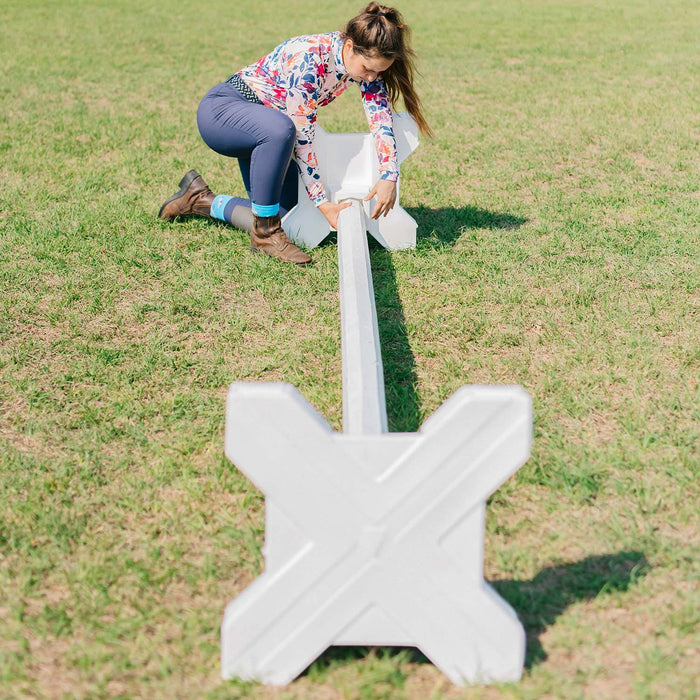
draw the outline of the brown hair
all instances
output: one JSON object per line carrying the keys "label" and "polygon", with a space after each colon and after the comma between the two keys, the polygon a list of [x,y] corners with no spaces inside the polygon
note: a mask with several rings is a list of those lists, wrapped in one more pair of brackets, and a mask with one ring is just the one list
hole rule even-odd
{"label": "brown hair", "polygon": [[365,57],[372,57],[378,54],[387,59],[393,59],[393,63],[387,70],[382,72],[381,78],[385,84],[391,103],[395,105],[399,97],[403,98],[406,108],[424,134],[432,136],[432,131],[423,115],[421,101],[413,86],[416,55],[409,45],[410,37],[410,29],[403,21],[401,14],[396,9],[371,2],[361,13],[348,22],[342,34],[343,38],[352,40],[356,52]]}

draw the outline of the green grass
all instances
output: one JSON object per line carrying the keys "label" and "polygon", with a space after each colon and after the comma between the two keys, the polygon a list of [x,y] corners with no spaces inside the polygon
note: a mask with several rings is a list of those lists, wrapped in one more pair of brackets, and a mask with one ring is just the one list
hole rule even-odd
{"label": "green grass", "polygon": [[[0,114],[0,591],[0,695],[11,697],[337,697],[378,698],[693,697],[698,689],[697,505],[698,355],[698,7],[692,2],[534,0],[401,2],[421,59],[420,91],[436,134],[405,163],[401,201],[421,225],[416,251],[371,251],[384,356],[391,429],[414,431],[461,384],[521,384],[535,400],[535,438],[531,460],[490,499],[487,521],[485,575],[517,611],[528,633],[527,669],[519,685],[455,689],[416,650],[332,648],[286,690],[218,679],[218,630],[224,606],[261,571],[264,500],[222,454],[225,392],[231,380],[290,381],[339,429],[341,400],[336,248],[332,242],[314,251],[315,266],[300,271],[248,253],[245,233],[201,219],[167,225],[154,216],[185,170],[196,166],[217,192],[243,193],[235,164],[207,150],[195,130],[195,108],[206,89],[293,34],[336,29],[360,6],[293,6],[274,0],[251,9],[217,0],[202,5],[95,0],[4,0],[0,38],[2,110]],[[331,131],[363,129],[362,110],[351,92],[323,111],[321,121]]]}

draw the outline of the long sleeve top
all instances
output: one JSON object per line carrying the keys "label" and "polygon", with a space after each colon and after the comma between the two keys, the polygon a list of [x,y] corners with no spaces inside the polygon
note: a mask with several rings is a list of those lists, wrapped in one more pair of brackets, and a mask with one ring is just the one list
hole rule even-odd
{"label": "long sleeve top", "polygon": [[[246,82],[264,104],[286,113],[292,120],[296,128],[295,155],[301,177],[310,198],[317,207],[328,200],[319,174],[317,157],[314,151],[314,142],[317,108],[328,104],[345,91],[353,81],[342,61],[343,40],[339,31],[322,34],[301,36],[287,40],[257,62],[239,71],[238,75]],[[379,164],[380,178],[396,181],[399,175],[391,109],[386,87],[380,77],[371,82],[359,82],[363,105],[370,129],[374,137]]]}

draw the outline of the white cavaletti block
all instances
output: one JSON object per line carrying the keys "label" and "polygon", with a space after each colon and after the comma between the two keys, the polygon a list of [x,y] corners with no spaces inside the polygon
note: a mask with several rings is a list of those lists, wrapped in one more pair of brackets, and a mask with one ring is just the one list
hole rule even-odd
{"label": "white cavaletti block", "polygon": [[266,502],[265,571],[227,607],[222,626],[222,673],[225,678],[236,676],[276,685],[288,684],[332,644],[416,646],[455,683],[519,680],[524,662],[525,639],[523,628],[511,608],[484,582],[482,570],[486,498],[528,459],[531,439],[531,406],[529,396],[519,387],[466,386],[459,390],[416,433],[369,435],[337,434],[290,384],[233,383],[228,394],[225,445],[226,456],[264,493]]}
{"label": "white cavaletti block", "polygon": [[[331,201],[338,202],[347,198],[364,199],[379,178],[378,162],[372,133],[328,133],[317,125],[314,144],[319,164],[319,173]],[[399,204],[400,179],[397,185],[397,203],[388,215],[377,220],[371,220],[370,215],[376,201],[363,202],[367,230],[380,244],[389,249],[415,248],[417,226],[415,221]],[[314,248],[329,235],[332,229],[325,218],[310,200],[300,178],[298,204],[281,221],[288,236],[297,243],[302,243],[309,248]],[[418,146],[418,127],[409,114],[394,114],[394,130],[397,146],[398,163],[403,162]]]}
{"label": "white cavaletti block", "polygon": [[[233,382],[227,398],[225,454],[266,495],[265,570],[226,610],[221,630],[222,675],[280,685],[290,682],[331,645],[416,646],[455,683],[515,681],[521,677],[525,648],[525,633],[513,610],[483,580],[484,521],[487,498],[528,459],[532,435],[531,397],[519,387],[465,386],[458,390],[416,433],[387,433],[383,373],[367,241],[368,217],[366,206],[356,200],[339,218],[338,242],[343,370],[343,433],[336,433],[290,384]],[[364,196],[344,180],[347,188],[337,199]],[[391,248],[401,238],[391,233]]]}

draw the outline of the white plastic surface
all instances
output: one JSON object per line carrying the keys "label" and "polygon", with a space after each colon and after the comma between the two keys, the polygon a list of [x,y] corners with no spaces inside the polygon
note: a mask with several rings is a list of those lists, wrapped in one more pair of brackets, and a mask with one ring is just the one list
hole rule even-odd
{"label": "white plastic surface", "polygon": [[457,391],[416,433],[358,436],[336,433],[291,385],[233,383],[227,399],[225,454],[266,496],[265,571],[227,607],[222,626],[222,674],[277,685],[289,683],[332,644],[416,646],[455,683],[517,680],[523,672],[525,633],[514,612],[482,579],[485,502],[489,495],[528,459],[532,421],[530,397],[519,387],[467,386]]}
{"label": "white plastic surface", "polygon": [[[319,173],[330,200],[336,202],[349,198],[364,199],[379,178],[378,162],[373,137],[370,133],[328,133],[317,124],[314,144],[319,164]],[[396,204],[388,215],[377,220],[371,220],[370,216],[375,204],[374,198],[365,204],[367,230],[380,244],[389,249],[415,248],[417,223],[399,204],[400,184],[399,178]],[[310,248],[316,247],[332,230],[326,219],[310,200],[300,178],[298,204],[282,220],[283,229],[291,239]],[[418,146],[418,127],[409,114],[393,114],[393,127],[397,145],[398,163],[403,162]]]}
{"label": "white plastic surface", "polygon": [[341,321],[343,392],[343,432],[353,434],[378,434],[387,431],[387,420],[383,371],[375,302],[366,231],[365,214],[361,203],[353,199],[352,206],[340,212],[338,223],[338,254]]}
{"label": "white plastic surface", "polygon": [[[290,682],[331,645],[416,646],[455,683],[515,681],[521,677],[525,650],[525,633],[513,610],[483,580],[484,519],[487,498],[528,459],[532,436],[531,398],[519,387],[465,386],[455,392],[416,433],[387,433],[382,364],[365,228],[371,228],[368,204],[355,203],[341,214],[338,239],[343,355],[343,433],[336,433],[290,384],[233,382],[227,397],[225,454],[265,495],[266,520],[263,573],[226,608],[221,630],[222,677],[241,677],[279,686]],[[371,177],[370,136],[336,134],[318,154],[329,154],[323,171],[336,199],[364,197]],[[372,233],[390,249],[415,240],[415,221],[395,206],[396,217],[388,228],[378,228]],[[303,223],[318,214],[325,226],[304,228],[307,245],[316,245],[330,230],[306,196],[309,212],[301,205],[290,212],[291,222]],[[397,133],[400,151],[406,155],[418,144],[411,118]],[[414,224],[404,230],[405,216]]]}

